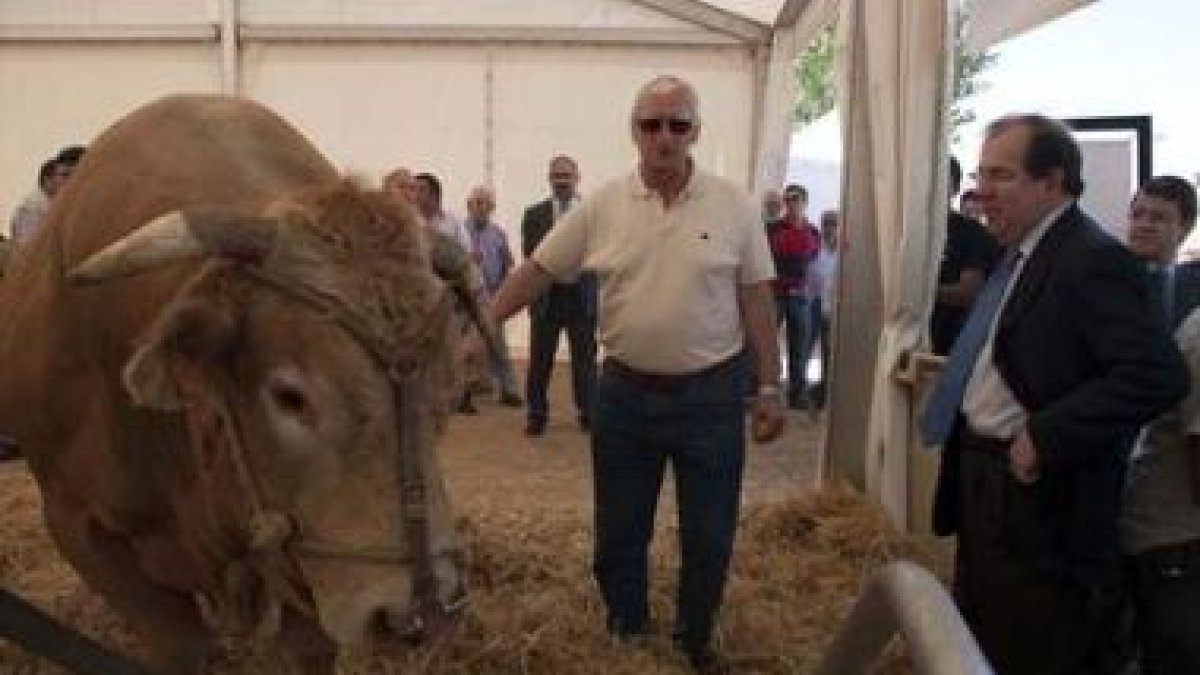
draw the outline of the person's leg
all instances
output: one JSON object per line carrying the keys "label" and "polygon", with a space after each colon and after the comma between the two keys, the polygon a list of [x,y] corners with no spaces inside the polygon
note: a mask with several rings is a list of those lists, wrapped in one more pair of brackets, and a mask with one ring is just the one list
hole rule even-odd
{"label": "person's leg", "polygon": [[788,385],[787,390],[787,401],[790,408],[802,408],[806,398],[806,375],[807,357],[804,350],[807,345],[807,309],[806,300],[801,296],[788,296],[784,304],[786,336]]}
{"label": "person's leg", "polygon": [[1100,618],[1094,613],[1087,589],[1067,577],[1050,575],[1030,558],[1029,526],[1039,510],[1031,487],[1018,483],[1011,476],[1006,462],[997,454],[980,450],[961,450],[960,517],[955,586],[956,601],[981,650],[998,675],[1050,675],[1111,672],[1088,668],[1093,628]]}
{"label": "person's leg", "polygon": [[530,332],[530,355],[526,378],[527,432],[533,434],[540,434],[544,429],[548,416],[548,387],[558,342],[560,330],[559,321],[547,311],[531,320]]}
{"label": "person's leg", "polygon": [[823,409],[826,402],[830,375],[832,346],[831,341],[831,327],[830,318],[824,315],[818,299],[817,306],[817,311],[819,331],[821,365],[819,378],[813,389],[813,399],[818,409]]}
{"label": "person's leg", "polygon": [[615,636],[628,637],[644,634],[649,629],[647,551],[652,537],[655,512],[665,464],[665,453],[661,450],[647,445],[645,436],[646,422],[645,398],[634,386],[615,378],[602,376],[597,384],[594,426],[592,436],[595,536],[593,570],[608,611],[608,628]]}
{"label": "person's leg", "polygon": [[510,355],[506,334],[505,325],[496,325],[496,336],[498,340],[502,358],[497,361],[493,360],[492,367],[500,389],[499,401],[503,404],[513,407],[519,407],[522,403],[517,388],[516,378]]}
{"label": "person's leg", "polygon": [[585,430],[590,428],[596,373],[596,349],[595,324],[584,316],[576,316],[571,318],[566,327],[571,364],[573,393],[580,425]]}
{"label": "person's leg", "polygon": [[[787,381],[788,392],[790,390],[792,377],[790,355],[790,342],[788,338],[788,332],[790,325],[786,320],[789,313],[789,298],[784,295],[775,294],[776,321],[776,347],[779,339],[781,329],[784,342],[784,352],[785,362],[780,365],[785,369],[783,374]],[[756,369],[752,366],[755,362],[750,351],[751,357],[750,366],[751,378],[756,381]],[[749,396],[754,397],[757,393],[757,381],[756,386],[749,390]]]}
{"label": "person's leg", "polygon": [[1142,675],[1166,675],[1174,673],[1200,673],[1200,541],[1188,546],[1165,547],[1150,555],[1140,556],[1132,567],[1132,587],[1138,637],[1141,649]]}
{"label": "person's leg", "polygon": [[692,387],[678,400],[674,415],[663,423],[656,423],[656,431],[671,450],[679,513],[681,558],[676,629],[676,638],[692,659],[702,657],[708,649],[716,614],[721,602],[734,542],[744,461],[744,401],[740,394],[744,374],[739,364],[733,364]]}

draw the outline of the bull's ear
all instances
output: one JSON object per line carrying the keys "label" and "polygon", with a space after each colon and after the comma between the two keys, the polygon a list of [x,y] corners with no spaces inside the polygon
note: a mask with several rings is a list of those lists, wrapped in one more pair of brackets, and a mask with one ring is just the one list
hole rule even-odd
{"label": "bull's ear", "polygon": [[131,357],[124,369],[124,382],[129,394],[138,405],[176,411],[189,396],[206,388],[206,375],[226,358],[236,338],[237,320],[230,308],[214,298],[200,297],[169,305],[144,342]]}

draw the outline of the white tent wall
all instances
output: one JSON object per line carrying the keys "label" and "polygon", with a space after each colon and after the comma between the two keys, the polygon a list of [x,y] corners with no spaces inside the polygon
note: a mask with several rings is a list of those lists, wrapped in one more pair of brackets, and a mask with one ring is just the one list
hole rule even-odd
{"label": "white tent wall", "polygon": [[7,232],[9,216],[19,201],[34,187],[39,164],[65,144],[86,143],[97,133],[135,107],[170,91],[219,91],[215,51],[212,45],[144,43],[107,44],[90,42],[66,45],[52,44],[0,44],[0,79],[6,91],[0,105],[0,213],[3,222],[0,232]]}
{"label": "white tent wall", "polygon": [[[765,22],[691,0],[455,0],[452,13],[443,0],[199,0],[162,3],[143,0],[0,0],[0,70],[7,89],[0,113],[0,217],[3,221],[32,186],[38,164],[64,144],[86,141],[132,108],[169,93],[234,91],[269,105],[298,127],[340,168],[373,183],[395,165],[430,171],[443,177],[446,206],[461,213],[466,192],[474,183],[494,184],[499,198],[498,216],[517,247],[522,206],[546,194],[545,161],[559,151],[579,158],[585,190],[632,166],[634,156],[628,130],[629,107],[638,85],[657,73],[678,73],[695,83],[700,91],[704,127],[696,153],[701,166],[750,186],[758,153],[772,27]],[[775,126],[786,123],[787,106],[774,106]],[[525,341],[523,326],[511,336],[518,349]]]}

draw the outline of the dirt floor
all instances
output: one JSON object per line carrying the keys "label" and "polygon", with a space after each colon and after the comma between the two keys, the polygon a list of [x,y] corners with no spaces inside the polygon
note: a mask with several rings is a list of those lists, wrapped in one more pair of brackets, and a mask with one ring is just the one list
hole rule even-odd
{"label": "dirt floor", "polygon": [[[590,459],[587,436],[576,427],[569,396],[556,372],[550,425],[544,437],[524,437],[524,413],[480,397],[480,414],[455,416],[442,446],[443,470],[466,533],[471,576],[471,608],[458,640],[448,650],[353,654],[341,663],[343,673],[685,673],[685,668],[666,637],[638,651],[615,645],[603,634],[603,612],[588,569],[590,550]],[[847,490],[813,490],[821,423],[805,413],[791,413],[787,432],[779,441],[749,450],[744,495],[744,515],[720,629],[721,648],[735,657],[736,673],[809,673],[846,612],[866,574],[896,556],[929,559],[921,546],[890,531],[878,515]],[[0,582],[107,645],[137,654],[141,651],[121,620],[85,588],[58,557],[40,521],[36,489],[21,461],[0,465],[0,488],[7,536],[0,546]],[[652,609],[661,623],[670,622],[676,558],[674,501],[669,485],[664,492],[653,553]],[[0,640],[0,672],[41,675],[62,671]],[[278,660],[236,662],[232,657],[213,672],[280,672]],[[893,663],[886,672],[905,672]]]}
{"label": "dirt floor", "polygon": [[[447,435],[442,455],[446,475],[457,504],[467,513],[495,506],[496,495],[507,495],[511,508],[552,513],[557,510],[590,512],[591,491],[589,437],[579,429],[570,393],[557,379],[551,389],[551,416],[545,436],[530,438],[523,434],[525,419],[523,410],[502,407],[486,396],[478,399],[481,415],[455,415]],[[792,497],[811,488],[815,480],[822,427],[819,418],[797,411],[790,411],[786,434],[770,444],[749,447],[743,493],[745,503],[762,503]],[[673,500],[668,480],[661,503],[664,517],[673,518]]]}

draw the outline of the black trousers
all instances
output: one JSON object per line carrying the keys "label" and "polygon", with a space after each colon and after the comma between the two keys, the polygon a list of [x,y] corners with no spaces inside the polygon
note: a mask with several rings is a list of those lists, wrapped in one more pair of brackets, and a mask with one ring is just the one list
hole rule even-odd
{"label": "black trousers", "polygon": [[560,336],[565,331],[567,335],[574,399],[581,422],[589,422],[596,371],[595,320],[581,307],[552,307],[541,307],[531,313],[530,355],[526,381],[526,396],[527,416],[530,421],[545,422],[549,414],[548,387]]}
{"label": "black trousers", "polygon": [[1128,632],[1122,628],[1124,599],[1118,562],[1110,580],[1083,582],[1073,576],[1052,571],[1038,559],[1037,521],[1045,515],[1039,512],[1034,486],[1022,484],[1011,476],[1007,456],[1008,442],[977,437],[968,432],[962,436],[960,450],[959,524],[954,593],[959,609],[997,675],[1114,675],[1122,671],[1130,656]]}
{"label": "black trousers", "polygon": [[1129,558],[1128,567],[1140,655],[1142,675],[1165,675],[1200,673],[1200,539],[1154,548]]}

